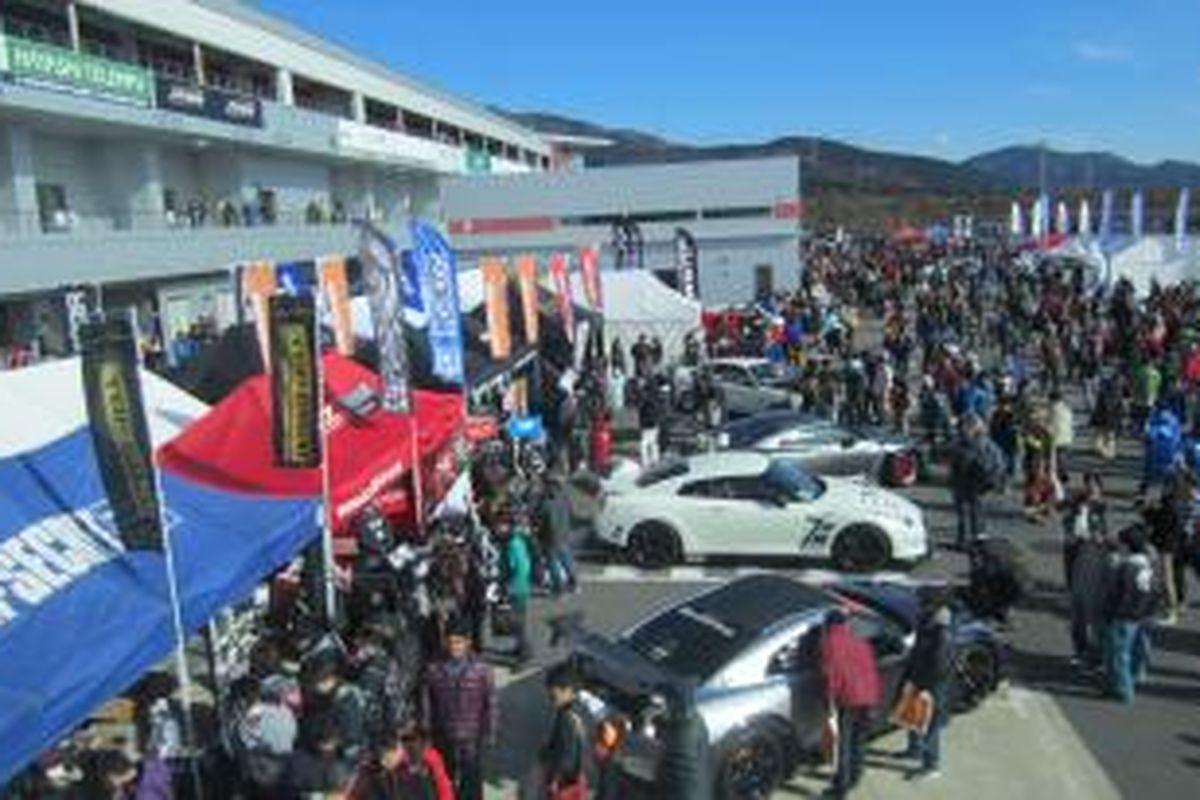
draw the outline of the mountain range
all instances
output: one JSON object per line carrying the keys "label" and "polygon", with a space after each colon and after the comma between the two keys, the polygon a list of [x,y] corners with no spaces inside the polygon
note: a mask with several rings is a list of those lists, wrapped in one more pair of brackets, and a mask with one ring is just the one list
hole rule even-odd
{"label": "mountain range", "polygon": [[1150,205],[1171,193],[1163,191],[1183,186],[1200,186],[1200,165],[1172,160],[1146,166],[1107,152],[1065,152],[1028,145],[1006,147],[957,162],[926,156],[873,150],[822,137],[790,136],[761,142],[697,145],[674,141],[637,130],[607,127],[553,113],[499,111],[513,119],[540,132],[605,139],[612,145],[591,150],[584,156],[587,167],[791,155],[802,158],[806,200],[829,211],[849,203],[861,214],[909,218],[944,214],[948,208],[984,213],[1003,213],[1015,193],[1028,194],[1038,188],[1044,163],[1046,185],[1058,194],[1074,195],[1092,189],[1150,188]]}

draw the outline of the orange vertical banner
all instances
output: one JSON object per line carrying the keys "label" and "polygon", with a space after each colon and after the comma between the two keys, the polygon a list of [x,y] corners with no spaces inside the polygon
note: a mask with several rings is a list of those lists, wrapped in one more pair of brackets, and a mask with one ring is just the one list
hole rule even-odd
{"label": "orange vertical banner", "polygon": [[322,260],[319,264],[320,288],[325,294],[329,307],[337,352],[344,356],[350,357],[354,355],[355,345],[352,325],[349,289],[345,260],[339,257],[332,257]]}
{"label": "orange vertical banner", "polygon": [[602,314],[604,305],[602,285],[599,266],[599,250],[596,246],[583,249],[580,253],[580,270],[585,296],[592,310]]}
{"label": "orange vertical banner", "polygon": [[483,280],[489,342],[493,360],[501,360],[509,358],[511,354],[511,342],[510,319],[508,300],[508,276],[502,259],[489,258],[482,261],[481,268]]}
{"label": "orange vertical banner", "polygon": [[248,305],[253,318],[259,342],[264,371],[269,373],[271,365],[269,323],[269,298],[277,292],[277,282],[274,263],[261,261],[245,264],[242,275],[244,302]]}
{"label": "orange vertical banner", "polygon": [[567,258],[564,254],[555,254],[551,259],[549,266],[549,272],[556,289],[555,298],[567,340],[573,344],[575,334],[574,307],[568,271]]}
{"label": "orange vertical banner", "polygon": [[525,337],[527,344],[537,344],[539,340],[539,316],[537,282],[537,264],[534,256],[522,256],[517,259],[517,270],[524,323]]}

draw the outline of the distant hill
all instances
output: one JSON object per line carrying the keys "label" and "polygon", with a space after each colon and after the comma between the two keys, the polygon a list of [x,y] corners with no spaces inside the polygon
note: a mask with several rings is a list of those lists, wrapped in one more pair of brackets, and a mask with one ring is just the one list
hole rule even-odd
{"label": "distant hill", "polygon": [[[791,136],[768,141],[697,146],[630,129],[611,128],[553,113],[496,111],[542,132],[610,139],[614,145],[587,153],[587,166],[603,166],[793,155],[802,158],[804,190],[811,224],[858,224],[869,227],[892,224],[899,220],[920,222],[943,218],[957,212],[1002,218],[1014,194],[1038,187],[1041,152],[1037,146],[1012,146],[956,162],[918,155],[876,151],[821,137]],[[1141,187],[1164,190],[1187,185],[1200,186],[1200,165],[1172,160],[1144,166],[1110,153],[1070,153],[1046,150],[1046,182],[1058,192],[1071,194],[1073,190]],[[1150,205],[1157,205],[1159,194],[1165,203],[1167,192],[1150,192]]]}
{"label": "distant hill", "polygon": [[[1047,184],[1054,187],[1113,188],[1153,187],[1160,188],[1200,185],[1200,165],[1176,161],[1164,161],[1151,165],[1142,165],[1108,152],[1067,153],[1048,149],[1045,159]],[[964,165],[1017,186],[1032,188],[1039,185],[1041,150],[1035,146],[1014,146],[979,155],[964,161]]]}

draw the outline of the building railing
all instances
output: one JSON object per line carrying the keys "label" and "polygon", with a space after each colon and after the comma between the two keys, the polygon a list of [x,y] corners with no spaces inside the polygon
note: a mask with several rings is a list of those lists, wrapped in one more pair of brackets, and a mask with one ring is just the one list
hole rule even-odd
{"label": "building railing", "polygon": [[[352,220],[364,215],[318,205],[302,210],[286,210],[270,213],[250,204],[239,206],[225,204],[214,206],[198,206],[163,212],[137,212],[115,215],[108,211],[89,212],[77,209],[63,209],[48,213],[34,212],[0,211],[0,247],[6,239],[38,237],[77,237],[100,236],[130,232],[225,230],[268,228],[307,228],[349,225]],[[378,211],[370,216],[382,222],[386,217]]]}

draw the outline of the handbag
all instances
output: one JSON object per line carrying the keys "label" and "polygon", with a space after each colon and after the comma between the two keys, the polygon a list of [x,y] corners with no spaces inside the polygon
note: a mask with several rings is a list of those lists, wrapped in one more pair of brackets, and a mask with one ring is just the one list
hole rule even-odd
{"label": "handbag", "polygon": [[906,682],[901,691],[900,697],[890,717],[891,721],[903,729],[922,734],[926,733],[933,717],[934,701],[930,692],[923,690],[919,690],[910,682]]}

